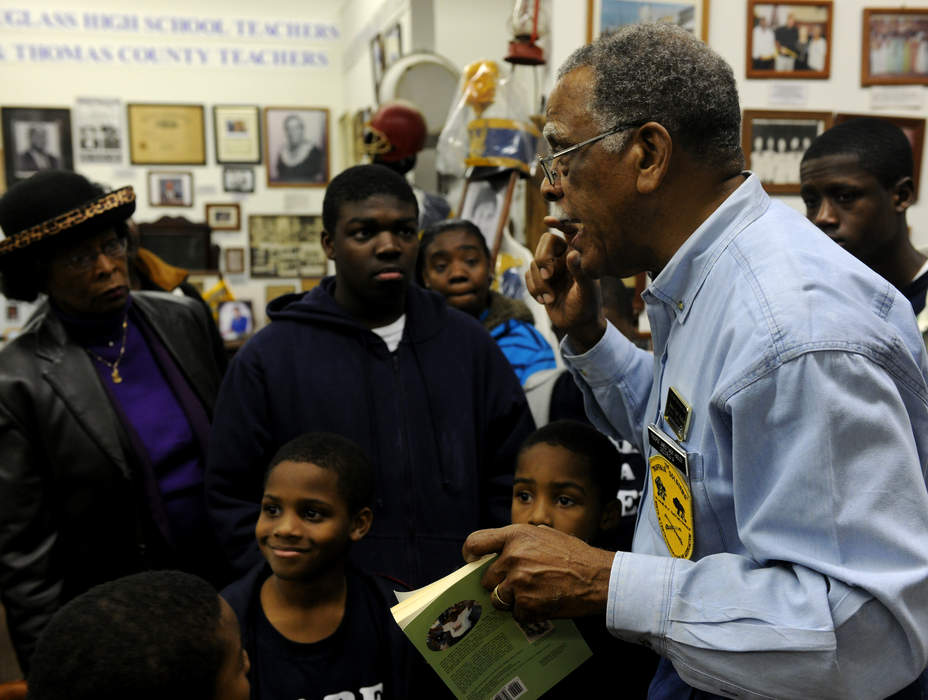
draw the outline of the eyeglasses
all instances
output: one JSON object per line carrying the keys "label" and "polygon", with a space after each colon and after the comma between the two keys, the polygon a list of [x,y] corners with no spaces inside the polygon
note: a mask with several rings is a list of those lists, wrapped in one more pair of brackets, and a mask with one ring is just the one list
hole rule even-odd
{"label": "eyeglasses", "polygon": [[111,259],[121,259],[126,256],[128,244],[128,239],[124,237],[115,237],[104,242],[100,248],[74,254],[61,258],[65,265],[76,271],[87,271],[93,268],[96,262],[98,257],[101,253]]}
{"label": "eyeglasses", "polygon": [[644,122],[637,123],[621,124],[608,131],[598,135],[550,155],[546,156],[538,155],[537,159],[543,170],[547,179],[552,186],[556,185],[559,174],[558,170],[554,165],[555,160],[580,149],[585,146],[591,144],[621,131],[641,126]]}

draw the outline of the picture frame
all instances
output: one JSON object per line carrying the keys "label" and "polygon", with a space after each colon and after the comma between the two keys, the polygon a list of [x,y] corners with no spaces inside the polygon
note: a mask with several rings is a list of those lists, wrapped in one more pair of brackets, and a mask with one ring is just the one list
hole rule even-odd
{"label": "picture frame", "polygon": [[264,112],[265,136],[265,162],[268,187],[325,187],[329,180],[329,109],[320,107],[266,107]]}
{"label": "picture frame", "polygon": [[214,136],[216,160],[217,164],[260,164],[262,155],[260,120],[260,112],[258,106],[240,105],[214,105],[213,112]]}
{"label": "picture frame", "polygon": [[241,222],[240,205],[236,203],[209,203],[205,205],[205,216],[207,224],[213,231],[238,231],[241,227]]}
{"label": "picture frame", "polygon": [[202,165],[206,163],[204,109],[202,105],[129,103],[127,107],[131,165]]}
{"label": "picture frame", "polygon": [[742,122],[742,143],[747,169],[753,171],[760,179],[766,191],[772,194],[799,194],[800,188],[799,174],[802,156],[816,136],[830,128],[833,122],[833,114],[828,112],[778,110],[744,110]]}
{"label": "picture frame", "polygon": [[42,170],[56,169],[73,170],[74,166],[72,145],[71,112],[69,108],[43,107],[1,107],[0,112],[0,125],[4,146],[4,165],[7,187],[27,178]]}
{"label": "picture frame", "polygon": [[218,327],[220,334],[225,341],[243,340],[254,333],[254,318],[251,300],[219,301],[218,308]]}
{"label": "picture frame", "polygon": [[830,75],[832,44],[833,3],[829,0],[749,0],[747,16],[746,67],[746,77],[753,79],[827,79]]}
{"label": "picture frame", "polygon": [[265,291],[265,307],[272,301],[286,294],[297,292],[295,284],[273,284],[271,285],[267,285]]}
{"label": "picture frame", "polygon": [[224,263],[225,273],[235,275],[245,273],[245,248],[241,247],[227,247],[224,251]]}
{"label": "picture frame", "polygon": [[268,278],[299,278],[321,277],[326,274],[327,258],[321,244],[322,223],[321,216],[272,214],[274,215],[249,215],[248,220],[250,259],[250,274],[253,279]]}
{"label": "picture frame", "polygon": [[928,85],[928,8],[879,7],[863,9],[862,17],[861,86],[886,85]]}
{"label": "picture frame", "polygon": [[255,174],[254,169],[250,167],[230,166],[223,167],[223,191],[229,193],[253,193],[255,190]]}
{"label": "picture frame", "polygon": [[402,43],[402,32],[400,23],[397,22],[383,34],[382,42],[383,54],[383,67],[385,71],[388,68],[403,56]]}
{"label": "picture frame", "polygon": [[123,160],[123,146],[125,142],[124,113],[121,100],[114,98],[84,98],[78,97],[74,106],[75,155],[77,162],[99,164],[120,164]]}
{"label": "picture frame", "polygon": [[925,140],[926,119],[917,117],[899,116],[891,116],[882,114],[836,113],[832,124],[836,125],[852,119],[863,118],[878,118],[889,122],[900,128],[906,136],[912,148],[913,160],[913,182],[915,195],[917,200],[920,184],[920,173]]}
{"label": "picture frame", "polygon": [[586,36],[588,44],[604,32],[613,31],[619,27],[644,21],[669,21],[687,28],[704,42],[708,41],[708,35],[710,0],[587,0],[587,27]]}
{"label": "picture frame", "polygon": [[148,184],[149,206],[156,207],[193,207],[193,176],[191,172],[163,171],[148,171]]}
{"label": "picture frame", "polygon": [[369,50],[374,91],[374,95],[379,103],[379,89],[386,66],[385,64],[383,40],[382,34],[378,33],[369,41]]}

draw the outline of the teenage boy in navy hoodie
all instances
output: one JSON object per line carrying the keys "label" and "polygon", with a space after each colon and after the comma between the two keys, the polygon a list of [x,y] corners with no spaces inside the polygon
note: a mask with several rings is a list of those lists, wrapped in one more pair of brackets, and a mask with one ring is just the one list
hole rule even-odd
{"label": "teenage boy in navy hoodie", "polygon": [[329,183],[323,205],[323,246],[337,272],[308,293],[283,296],[268,305],[271,322],[237,353],[221,388],[210,441],[207,483],[210,512],[229,557],[242,574],[260,559],[253,534],[261,497],[263,469],[279,446],[307,431],[333,432],[351,439],[373,458],[377,483],[372,531],[352,549],[353,559],[369,572],[388,574],[418,588],[460,567],[462,542],[470,532],[491,523],[507,523],[511,478],[519,445],[535,429],[521,387],[506,359],[478,321],[446,305],[443,297],[413,285],[418,244],[416,198],[404,177],[380,165],[365,165],[348,168]]}

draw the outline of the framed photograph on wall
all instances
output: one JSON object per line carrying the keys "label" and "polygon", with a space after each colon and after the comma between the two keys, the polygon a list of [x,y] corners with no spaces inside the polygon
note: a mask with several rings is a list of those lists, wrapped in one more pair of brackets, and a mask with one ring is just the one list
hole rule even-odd
{"label": "framed photograph on wall", "polygon": [[240,274],[244,274],[245,270],[245,249],[242,247],[227,247],[224,252],[224,261],[225,273],[235,275]]}
{"label": "framed photograph on wall", "polygon": [[590,42],[605,32],[614,31],[622,26],[645,22],[667,22],[683,27],[704,41],[708,40],[708,29],[710,0],[587,0],[587,41]]}
{"label": "framed photograph on wall", "polygon": [[911,145],[913,157],[913,181],[916,200],[918,196],[920,181],[920,172],[924,145],[926,122],[924,118],[897,116],[889,116],[881,114],[863,114],[839,113],[834,116],[834,125],[853,119],[862,118],[879,118],[894,124],[902,130]]}
{"label": "framed photograph on wall", "polygon": [[70,109],[61,108],[26,107],[3,107],[0,111],[4,149],[4,163],[8,187],[40,171],[55,169],[73,170],[73,158]]}
{"label": "framed photograph on wall", "polygon": [[320,216],[280,215],[253,215],[248,218],[251,278],[282,278],[321,277],[325,275],[327,259],[321,244],[322,221]]}
{"label": "framed photograph on wall", "polygon": [[401,58],[403,54],[402,47],[402,39],[401,26],[397,21],[383,36],[383,57],[384,69],[388,68],[394,63]]}
{"label": "framed photograph on wall", "polygon": [[148,178],[149,205],[155,207],[193,207],[193,182],[192,173],[185,172],[149,171]]}
{"label": "framed photograph on wall", "polygon": [[205,213],[207,225],[209,225],[211,229],[219,231],[235,231],[239,230],[241,226],[240,215],[240,205],[236,203],[222,204],[213,203],[205,205]]}
{"label": "framed photograph on wall", "polygon": [[830,74],[830,61],[832,41],[832,2],[817,0],[793,0],[789,2],[749,0],[747,19],[747,29],[746,74],[748,78],[827,79]]}
{"label": "framed photograph on wall", "polygon": [[267,183],[269,187],[324,187],[329,179],[329,112],[327,108],[307,107],[266,107],[265,112],[265,131]]}
{"label": "framed photograph on wall", "polygon": [[124,111],[120,100],[107,98],[77,98],[74,108],[74,120],[76,140],[76,158],[78,162],[121,164],[124,139]]}
{"label": "framed photograph on wall", "polygon": [[928,85],[928,7],[918,8],[865,8],[863,12],[861,85]]}
{"label": "framed photograph on wall", "polygon": [[223,188],[225,192],[252,193],[255,191],[255,176],[254,169],[249,167],[227,166],[223,168]]}
{"label": "framed photograph on wall", "polygon": [[802,156],[816,137],[832,125],[832,114],[827,112],[752,110],[743,110],[742,143],[747,169],[753,171],[761,180],[765,189],[772,194],[798,194],[800,189],[799,175]]}
{"label": "framed photograph on wall", "polygon": [[219,331],[224,340],[236,340],[248,337],[254,330],[252,303],[248,300],[235,300],[233,301],[223,301],[218,303],[218,325]]}
{"label": "framed photograph on wall", "polygon": [[204,109],[202,105],[158,104],[129,104],[127,108],[129,130],[130,160],[133,165],[203,165],[206,161],[204,126]]}
{"label": "framed photograph on wall", "polygon": [[220,164],[242,163],[257,164],[261,162],[261,148],[259,108],[255,106],[218,105],[213,107],[216,160]]}
{"label": "framed photograph on wall", "polygon": [[383,37],[379,33],[370,40],[369,46],[374,92],[376,98],[379,102],[379,89],[385,68]]}

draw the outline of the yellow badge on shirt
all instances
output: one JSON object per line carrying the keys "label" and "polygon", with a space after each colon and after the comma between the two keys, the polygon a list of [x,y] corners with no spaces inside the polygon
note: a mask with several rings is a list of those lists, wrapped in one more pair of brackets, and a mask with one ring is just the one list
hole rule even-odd
{"label": "yellow badge on shirt", "polygon": [[[686,453],[668,441],[660,431],[651,426],[649,430],[649,442],[658,452],[650,457],[649,461],[653,499],[657,520],[664,540],[673,557],[689,559],[692,555],[694,543],[694,526],[692,514],[692,498],[686,474],[687,466]],[[682,467],[675,466],[671,459]]]}

